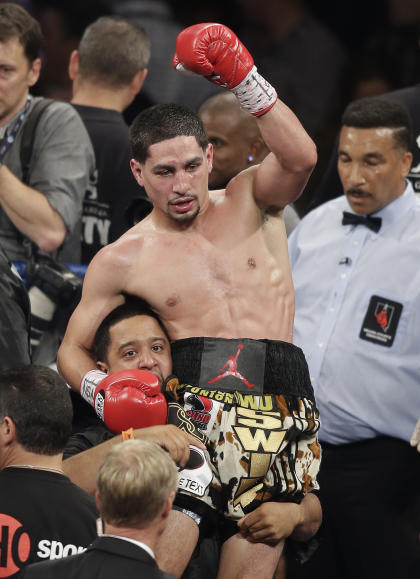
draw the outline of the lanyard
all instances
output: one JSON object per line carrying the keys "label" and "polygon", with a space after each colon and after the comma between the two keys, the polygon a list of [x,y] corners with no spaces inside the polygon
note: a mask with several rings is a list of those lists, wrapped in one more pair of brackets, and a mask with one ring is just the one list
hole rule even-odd
{"label": "lanyard", "polygon": [[23,121],[28,111],[30,104],[32,100],[32,96],[28,94],[25,106],[14,122],[12,126],[8,135],[5,134],[3,138],[0,141],[0,164],[2,164],[7,153],[11,147],[19,131]]}

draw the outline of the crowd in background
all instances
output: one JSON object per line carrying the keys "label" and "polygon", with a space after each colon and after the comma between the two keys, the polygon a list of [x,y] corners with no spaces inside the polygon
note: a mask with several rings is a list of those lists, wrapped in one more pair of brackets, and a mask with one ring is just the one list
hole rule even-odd
{"label": "crowd in background", "polygon": [[[74,272],[75,263],[84,271],[97,251],[118,237],[152,210],[152,203],[130,173],[128,128],[139,113],[154,104],[172,102],[197,111],[215,151],[209,189],[221,189],[239,172],[261,162],[268,153],[254,117],[240,109],[236,99],[219,86],[173,71],[172,60],[177,35],[187,26],[200,22],[220,22],[232,28],[252,54],[260,74],[269,79],[281,99],[292,109],[316,145],[319,160],[302,194],[284,213],[296,299],[295,345],[299,340],[316,376],[326,427],[319,438],[325,449],[325,500],[331,520],[349,515],[348,534],[357,534],[357,525],[351,517],[359,506],[366,522],[372,514],[357,502],[367,487],[377,525],[389,505],[404,517],[403,528],[417,532],[420,502],[415,483],[420,472],[419,453],[407,444],[417,411],[416,311],[409,315],[417,296],[417,282],[409,269],[406,282],[393,279],[378,260],[378,244],[393,271],[403,256],[395,239],[403,240],[411,268],[416,269],[419,211],[415,194],[420,192],[419,86],[420,80],[420,3],[415,0],[335,1],[295,0],[241,0],[205,2],[195,6],[183,0],[23,0],[19,3],[40,23],[43,35],[41,72],[31,89],[24,113],[33,110],[39,96],[54,100],[42,121],[42,138],[51,143],[53,138],[47,131],[49,119],[65,126],[53,148],[57,157],[61,144],[67,152],[76,140],[85,163],[77,191],[70,192],[72,205],[82,205],[82,225],[69,201],[69,217],[57,202],[55,208],[52,183],[50,200],[61,219],[55,222],[62,235],[76,223],[75,238],[82,229],[82,251],[62,258],[62,269],[54,270],[45,255],[39,262],[46,268],[46,279],[36,270],[37,290],[28,296],[6,261],[12,256],[0,253],[4,287],[12,305],[3,319],[5,329],[19,320],[20,344],[1,337],[4,353],[0,371],[15,364],[13,352],[25,351],[19,362],[29,363],[29,348],[41,382],[63,388],[56,375],[44,375],[41,366],[55,367],[55,355],[71,311],[80,298],[81,280]],[[343,125],[343,113],[354,100],[383,95],[408,107],[412,124],[411,154],[409,123],[403,114],[401,125],[407,129],[403,141],[385,136],[376,145],[392,167],[381,182],[370,175],[358,186],[344,165],[361,152],[365,127],[357,112]],[[118,35],[113,21],[89,28],[99,17],[117,15],[144,28],[147,34],[139,37],[129,28],[123,28],[124,38],[132,33],[142,54],[124,83],[108,69],[99,90],[95,69],[84,68],[82,55],[92,53],[91,37],[106,43],[106,34]],[[332,556],[329,548],[340,534],[326,524],[307,548],[318,547],[315,557],[298,546],[286,547],[290,578],[304,579],[327,567]],[[7,468],[23,467],[12,458],[36,463],[38,451],[21,448],[17,427],[5,424],[0,442],[9,450]],[[364,185],[378,203],[361,214],[380,213],[379,223],[353,222],[341,221],[342,208],[357,211]],[[328,359],[326,344],[336,348],[334,330],[343,324],[339,355],[348,346],[349,384],[337,377],[341,390],[333,385],[334,369],[344,367],[340,357]],[[367,130],[385,126],[394,132],[393,116],[402,114],[398,104],[377,110],[375,101],[366,114],[374,119]],[[342,455],[342,444],[355,445],[365,438],[375,442],[362,452],[366,476],[354,481],[345,470],[349,463],[357,473],[362,461],[357,445],[353,455]],[[72,390],[75,419],[99,421],[92,409]],[[340,428],[348,438],[344,441],[335,433],[330,398],[321,391],[328,382],[327,392],[336,392]],[[363,380],[359,380],[360,395],[348,396],[353,391],[352,356],[356,356],[360,375],[373,381],[372,393]],[[80,549],[90,543],[97,510],[90,497],[84,496],[90,529]],[[381,539],[369,542],[370,527],[366,525],[365,534],[359,533],[368,559],[371,551],[383,549]],[[349,127],[355,128],[339,157],[340,178],[337,172],[337,143]],[[47,471],[64,474],[60,444]],[[403,396],[394,398],[394,387],[400,380],[410,392],[411,408]],[[411,544],[414,563],[407,561],[407,579],[417,570],[418,544]],[[164,516],[157,521],[158,535],[166,525],[173,497],[168,495]],[[26,485],[33,473],[8,471],[8,477]],[[406,536],[390,536],[389,545],[404,553]],[[342,494],[334,495],[338,475],[350,499],[340,508]],[[388,485],[390,477],[411,489],[404,494],[411,510],[401,503],[400,484]],[[331,202],[344,191],[356,197],[355,206],[348,207],[344,197]],[[45,180],[37,175],[29,186],[44,193]],[[384,348],[373,328],[376,322],[389,340]],[[354,297],[354,309],[339,300],[348,290]],[[60,279],[51,296],[48,292],[52,270]],[[275,577],[286,577],[283,555]],[[369,485],[379,471],[383,486]],[[312,334],[304,328],[307,319],[315,320]],[[350,554],[348,568],[362,560]],[[302,571],[298,557],[312,561]],[[352,323],[355,331],[353,345],[347,333]],[[331,364],[327,379],[321,372],[323,365]],[[47,154],[47,148],[35,143],[34,150]],[[367,437],[357,418],[371,429]],[[213,555],[209,547],[195,558]],[[53,164],[62,180],[63,165]],[[380,409],[373,419],[371,410],[377,402]],[[23,254],[13,254],[11,261],[23,260]],[[396,161],[388,149],[402,153]],[[383,516],[383,528],[394,519]],[[7,213],[17,230],[20,222]],[[45,340],[54,325],[52,342]],[[7,374],[2,378],[6,387],[11,379]],[[31,238],[31,230],[22,229],[22,234]],[[19,133],[18,119],[11,127]],[[21,545],[14,556],[24,555]],[[69,554],[73,537],[67,537]],[[217,149],[222,137],[225,150]],[[391,456],[394,472],[387,467]],[[317,279],[324,266],[328,272]],[[43,462],[48,453],[42,445]],[[13,174],[13,163],[5,164]],[[13,238],[10,243],[23,250]],[[347,425],[349,407],[353,413]],[[365,261],[375,255],[371,265]]]}
{"label": "crowd in background", "polygon": [[[192,7],[185,1],[141,0],[93,0],[62,3],[51,0],[34,0],[23,3],[41,22],[46,39],[45,50],[45,64],[35,92],[47,96],[70,99],[71,87],[67,72],[68,55],[76,46],[85,27],[101,14],[114,12],[137,19],[146,29],[152,38],[152,53],[149,75],[141,92],[124,114],[129,123],[138,111],[148,105],[169,100],[197,108],[212,91],[212,87],[192,83],[193,90],[188,89],[188,80],[178,79],[168,64],[167,56],[171,53],[176,34],[184,27],[197,22],[222,22],[236,31],[249,48],[262,74],[269,74],[279,94],[297,115],[318,146],[318,164],[303,195],[296,204],[301,216],[306,212],[325,171],[339,126],[340,115],[351,100],[365,96],[371,96],[413,85],[420,81],[420,52],[418,44],[420,15],[420,6],[413,0],[378,0],[368,3],[358,0],[317,2],[313,0],[267,0],[261,5],[250,0],[226,2],[206,2]],[[167,80],[162,82],[162,72]]]}

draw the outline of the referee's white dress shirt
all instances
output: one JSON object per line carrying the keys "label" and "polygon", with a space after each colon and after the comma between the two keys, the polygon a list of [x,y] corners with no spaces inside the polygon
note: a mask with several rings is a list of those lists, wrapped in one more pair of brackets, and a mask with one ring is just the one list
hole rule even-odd
{"label": "referee's white dress shirt", "polygon": [[342,211],[352,211],[344,196],[326,203],[306,215],[289,238],[289,251],[296,297],[294,343],[302,348],[307,358],[321,419],[320,440],[335,444],[340,444],[368,438],[383,434],[408,441],[420,414],[420,201],[408,183],[404,194],[374,214],[382,219],[381,229],[377,234],[363,225],[341,225]]}

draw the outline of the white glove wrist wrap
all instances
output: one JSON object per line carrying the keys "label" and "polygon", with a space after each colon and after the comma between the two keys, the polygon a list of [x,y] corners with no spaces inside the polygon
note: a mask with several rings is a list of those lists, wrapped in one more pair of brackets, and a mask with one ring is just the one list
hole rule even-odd
{"label": "white glove wrist wrap", "polygon": [[231,90],[239,100],[241,107],[245,109],[254,116],[261,116],[273,107],[277,99],[277,93],[273,86],[258,73],[255,64],[248,74],[240,84],[233,88]]}
{"label": "white glove wrist wrap", "polygon": [[106,373],[96,369],[94,369],[86,373],[82,380],[80,393],[83,399],[87,401],[91,406],[94,406],[94,394],[97,386],[107,375]]}

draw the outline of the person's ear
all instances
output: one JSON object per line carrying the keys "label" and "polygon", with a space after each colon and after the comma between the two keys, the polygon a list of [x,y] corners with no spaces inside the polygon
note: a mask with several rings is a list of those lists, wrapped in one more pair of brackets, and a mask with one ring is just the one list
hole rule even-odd
{"label": "person's ear", "polygon": [[147,75],[148,71],[147,69],[143,69],[139,71],[138,71],[131,82],[130,87],[131,91],[133,95],[133,98],[139,93],[143,85]]}
{"label": "person's ear", "polygon": [[173,502],[175,497],[175,491],[171,491],[166,500],[164,508],[162,512],[162,518],[167,518],[169,515],[172,509]]}
{"label": "person's ear", "polygon": [[97,361],[96,364],[97,368],[103,372],[104,372],[108,374],[109,372],[109,368],[107,364],[103,362],[99,361]]}
{"label": "person's ear", "polygon": [[32,63],[29,71],[28,80],[28,86],[31,87],[35,85],[39,78],[40,73],[41,69],[41,60],[40,58],[36,58]]}
{"label": "person's ear", "polygon": [[213,152],[214,154],[213,144],[211,143],[210,142],[207,146],[206,153],[206,157],[208,168],[208,174],[210,175],[211,172],[213,167]]}
{"label": "person's ear", "polygon": [[[268,153],[268,150],[264,141],[262,138],[257,138],[251,143],[249,156],[248,157],[248,162],[251,164],[257,164],[261,162],[265,158]],[[252,158],[252,160],[249,159]]]}
{"label": "person's ear", "polygon": [[131,160],[130,158],[130,167],[133,175],[139,185],[143,187],[144,183],[142,175],[142,169],[140,164],[136,159],[132,158]]}
{"label": "person's ear", "polygon": [[3,445],[9,445],[16,440],[16,427],[13,421],[9,416],[5,416],[2,421],[0,425],[0,438]]}
{"label": "person's ear", "polygon": [[69,61],[68,73],[71,80],[74,81],[77,76],[78,76],[79,70],[79,54],[78,50],[73,50],[71,53]]}
{"label": "person's ear", "polygon": [[413,156],[411,152],[407,151],[403,153],[401,161],[401,173],[404,178],[408,175],[409,172],[412,164]]}

